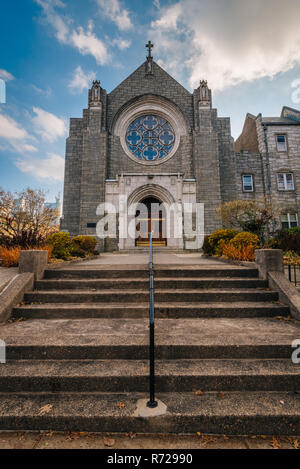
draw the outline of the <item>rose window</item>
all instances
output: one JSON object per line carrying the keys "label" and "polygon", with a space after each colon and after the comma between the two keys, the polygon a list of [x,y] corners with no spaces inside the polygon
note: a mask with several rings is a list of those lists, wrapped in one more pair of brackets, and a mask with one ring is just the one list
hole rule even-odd
{"label": "rose window", "polygon": [[129,126],[126,133],[126,142],[128,147],[131,152],[137,159],[151,162],[161,160],[171,152],[174,146],[175,140],[175,133],[169,122],[164,118],[154,115],[146,115],[136,118]]}

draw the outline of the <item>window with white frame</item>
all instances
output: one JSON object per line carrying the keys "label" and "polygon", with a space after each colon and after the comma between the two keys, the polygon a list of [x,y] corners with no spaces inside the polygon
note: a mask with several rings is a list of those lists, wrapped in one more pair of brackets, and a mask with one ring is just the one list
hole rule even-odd
{"label": "window with white frame", "polygon": [[291,173],[279,173],[277,174],[277,178],[278,190],[284,191],[293,190],[294,190],[294,181],[293,174]]}
{"label": "window with white frame", "polygon": [[286,213],[288,214],[283,214],[281,218],[282,227],[283,229],[297,227],[298,225],[298,214],[294,214]]}
{"label": "window with white frame", "polygon": [[253,176],[254,175],[249,174],[247,175],[243,175],[242,177],[243,187],[243,191],[246,192],[252,192],[254,191]]}
{"label": "window with white frame", "polygon": [[282,135],[276,135],[277,150],[281,152],[286,152],[287,150],[287,139],[285,134],[280,134]]}

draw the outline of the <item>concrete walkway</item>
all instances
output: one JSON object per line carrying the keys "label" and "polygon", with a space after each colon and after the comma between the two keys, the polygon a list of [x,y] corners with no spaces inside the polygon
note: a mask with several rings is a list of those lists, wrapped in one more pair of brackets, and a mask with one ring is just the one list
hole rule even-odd
{"label": "concrete walkway", "polygon": [[296,449],[300,448],[300,439],[297,437],[270,437],[260,436],[242,437],[226,436],[204,435],[172,435],[168,434],[156,435],[115,434],[111,435],[104,434],[82,433],[64,433],[46,432],[42,433],[20,432],[10,432],[8,433],[0,433],[0,449],[99,449],[112,450],[108,453],[117,449],[169,449],[272,449]]}
{"label": "concrete walkway", "polygon": [[14,276],[18,274],[18,269],[16,268],[10,268],[0,267],[0,292],[3,290],[8,283]]}
{"label": "concrete walkway", "polygon": [[[224,266],[224,263],[215,259],[210,259],[206,258],[200,253],[179,253],[156,251],[154,248],[154,263],[157,265],[203,265],[211,266],[216,265],[220,267]],[[133,251],[132,253],[103,253],[98,258],[88,261],[83,262],[78,265],[82,266],[112,265],[147,265],[149,261],[149,253],[147,252],[137,253]]]}

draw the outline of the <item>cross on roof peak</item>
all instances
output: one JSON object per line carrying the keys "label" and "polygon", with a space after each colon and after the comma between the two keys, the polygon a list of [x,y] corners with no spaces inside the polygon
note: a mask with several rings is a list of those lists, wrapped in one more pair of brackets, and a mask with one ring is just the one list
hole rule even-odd
{"label": "cross on roof peak", "polygon": [[151,51],[154,46],[150,40],[149,40],[145,47],[148,49],[148,58],[151,59],[152,59]]}

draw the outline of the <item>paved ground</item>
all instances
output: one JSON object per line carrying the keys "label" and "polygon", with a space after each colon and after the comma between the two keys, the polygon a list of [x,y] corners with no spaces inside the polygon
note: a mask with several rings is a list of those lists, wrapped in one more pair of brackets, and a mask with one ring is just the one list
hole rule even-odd
{"label": "paved ground", "polygon": [[7,433],[0,433],[0,449],[104,449],[108,450],[123,449],[300,449],[300,437],[268,437],[264,436],[242,437],[212,436],[208,435],[138,435],[130,434],[110,435],[104,434],[70,433],[72,434],[51,432],[43,433],[34,433],[11,432]]}
{"label": "paved ground", "polygon": [[[221,266],[225,263],[214,259],[208,259],[204,257],[199,253],[184,253],[178,254],[170,252],[170,253],[154,250],[154,263],[157,265],[167,264],[169,265],[173,264],[178,265],[216,265]],[[147,265],[149,261],[149,254],[147,251],[142,253],[134,253],[136,252],[121,254],[118,253],[114,254],[107,253],[101,254],[98,258],[80,263],[80,266],[89,265],[133,265],[131,264],[140,265]]]}
{"label": "paved ground", "polygon": [[10,280],[13,277],[18,274],[18,269],[16,268],[10,268],[0,267],[0,293],[6,285]]}

